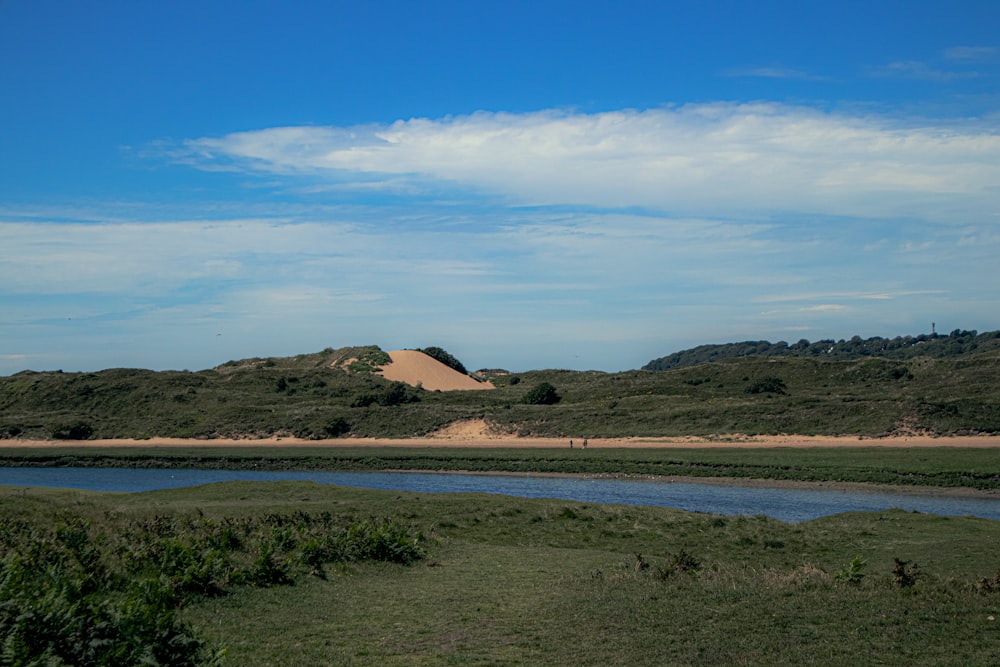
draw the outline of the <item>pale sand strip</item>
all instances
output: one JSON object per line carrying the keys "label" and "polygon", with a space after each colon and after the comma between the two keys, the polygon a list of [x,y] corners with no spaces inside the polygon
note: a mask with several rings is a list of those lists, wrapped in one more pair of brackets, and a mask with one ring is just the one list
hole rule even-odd
{"label": "pale sand strip", "polygon": [[[18,439],[0,440],[0,448],[51,447],[230,447],[247,448],[284,446],[326,448],[367,447],[510,448],[569,448],[570,438],[525,438],[513,436],[479,435],[475,436],[429,437],[398,439],[372,438],[343,438],[324,440],[310,440],[287,437],[277,437],[257,439],[189,439],[175,438],[123,439],[105,439],[81,441],[22,440]],[[1000,448],[1000,436],[971,436],[935,437],[918,435],[880,438],[852,436],[747,436],[734,435],[707,437],[658,437],[588,438],[588,448],[764,448],[779,447],[800,448],[903,447],[920,448],[951,447]],[[582,446],[583,437],[573,437],[573,445],[578,448]]]}

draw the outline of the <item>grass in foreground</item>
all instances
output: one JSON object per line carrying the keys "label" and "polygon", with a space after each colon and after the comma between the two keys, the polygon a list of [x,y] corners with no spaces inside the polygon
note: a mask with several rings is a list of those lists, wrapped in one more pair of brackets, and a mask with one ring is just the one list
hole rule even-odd
{"label": "grass in foreground", "polygon": [[660,508],[611,506],[466,494],[433,495],[356,490],[299,483],[229,483],[196,488],[137,494],[98,494],[46,490],[0,489],[0,518],[41,527],[74,518],[107,535],[100,545],[116,544],[115,526],[136,525],[164,516],[179,526],[208,522],[240,521],[263,525],[268,516],[329,514],[349,522],[383,519],[425,536],[425,558],[410,565],[365,561],[326,561],[314,574],[295,569],[292,585],[230,587],[225,595],[192,597],[177,615],[213,651],[226,647],[225,665],[283,665],[690,664],[992,664],[1000,647],[1000,583],[997,579],[1000,523],[970,518],[938,517],[898,511],[848,514],[792,525],[761,517],[720,517]]}

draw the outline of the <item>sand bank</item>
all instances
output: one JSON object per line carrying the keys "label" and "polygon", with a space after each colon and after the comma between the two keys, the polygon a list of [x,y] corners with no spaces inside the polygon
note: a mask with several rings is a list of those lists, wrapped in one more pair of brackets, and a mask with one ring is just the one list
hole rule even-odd
{"label": "sand bank", "polygon": [[[532,438],[480,434],[444,433],[435,436],[403,439],[369,438],[341,438],[325,440],[308,440],[289,437],[278,437],[255,439],[185,439],[181,438],[103,439],[80,441],[56,440],[0,440],[0,448],[41,447],[231,447],[246,448],[284,446],[326,448],[372,447],[510,448],[568,448],[571,438]],[[1000,436],[970,436],[936,437],[919,435],[878,438],[862,436],[798,436],[794,435],[756,436],[731,435],[704,437],[660,437],[588,438],[588,448],[767,448],[778,447],[801,448],[901,447],[912,448],[954,447],[1000,448]],[[583,437],[573,437],[573,447],[583,447]]]}

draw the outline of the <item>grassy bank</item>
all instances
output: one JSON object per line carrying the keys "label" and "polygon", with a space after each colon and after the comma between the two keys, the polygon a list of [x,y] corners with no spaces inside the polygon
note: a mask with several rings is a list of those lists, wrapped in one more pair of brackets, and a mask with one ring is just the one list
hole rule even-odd
{"label": "grassy bank", "polygon": [[140,448],[0,448],[0,465],[177,468],[371,471],[404,470],[641,475],[665,475],[767,479],[810,482],[823,481],[981,489],[1000,489],[1000,454],[989,448],[775,448],[604,449],[446,448],[306,448],[284,447],[240,448]]}
{"label": "grassy bank", "polygon": [[[991,664],[1000,648],[1000,583],[997,578],[1000,523],[970,518],[938,517],[898,511],[847,514],[791,525],[761,517],[729,518],[658,508],[623,507],[466,494],[433,495],[346,489],[302,483],[229,484],[138,494],[98,494],[67,491],[0,489],[0,520],[43,532],[57,526],[84,526],[98,559],[112,570],[120,566],[123,541],[136,526],[148,526],[146,544],[168,525],[176,542],[195,545],[202,526],[247,525],[261,528],[246,544],[271,543],[271,565],[287,572],[288,578],[263,587],[234,580],[216,595],[186,595],[175,620],[204,644],[207,658],[224,651],[223,664],[252,665],[723,664]],[[329,517],[331,535],[342,526],[375,520],[402,527],[407,535],[420,537],[421,559],[409,563],[326,559],[309,568],[302,556],[311,535],[294,533],[292,525],[321,525],[306,518]],[[5,530],[4,561],[27,547],[11,543]],[[251,565],[257,556],[249,552],[234,559]]]}

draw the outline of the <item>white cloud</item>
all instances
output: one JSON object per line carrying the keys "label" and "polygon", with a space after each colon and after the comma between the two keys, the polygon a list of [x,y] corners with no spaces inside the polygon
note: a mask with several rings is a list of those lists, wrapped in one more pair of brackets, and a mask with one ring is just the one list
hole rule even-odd
{"label": "white cloud", "polygon": [[944,57],[949,60],[965,62],[995,62],[1000,56],[1000,49],[995,47],[973,46],[959,46],[950,48],[944,50]]}
{"label": "white cloud", "polygon": [[933,67],[921,61],[895,61],[879,67],[870,68],[869,75],[879,77],[898,77],[931,81],[946,82],[963,79],[971,79],[979,77],[979,73],[972,71],[965,71],[945,70]]}
{"label": "white cloud", "polygon": [[744,77],[765,78],[786,79],[809,80],[819,81],[826,78],[800,70],[788,68],[776,67],[747,67],[745,68],[732,68],[724,71],[723,74],[729,77]]}
{"label": "white cloud", "polygon": [[1000,135],[992,127],[906,122],[875,116],[853,116],[775,104],[703,104],[642,111],[628,110],[591,114],[551,111],[519,114],[482,112],[467,116],[399,121],[386,126],[274,128],[185,141],[173,155],[202,169],[224,166],[262,173],[322,175],[342,187],[360,180],[367,189],[380,182],[398,189],[407,178],[444,189],[455,186],[509,198],[519,204],[606,207],[642,207],[675,215],[748,216],[786,212],[885,217],[913,216],[940,221],[969,222],[1000,206]]}
{"label": "white cloud", "polygon": [[800,310],[804,312],[838,312],[848,310],[847,306],[840,304],[819,304],[801,308]]}

